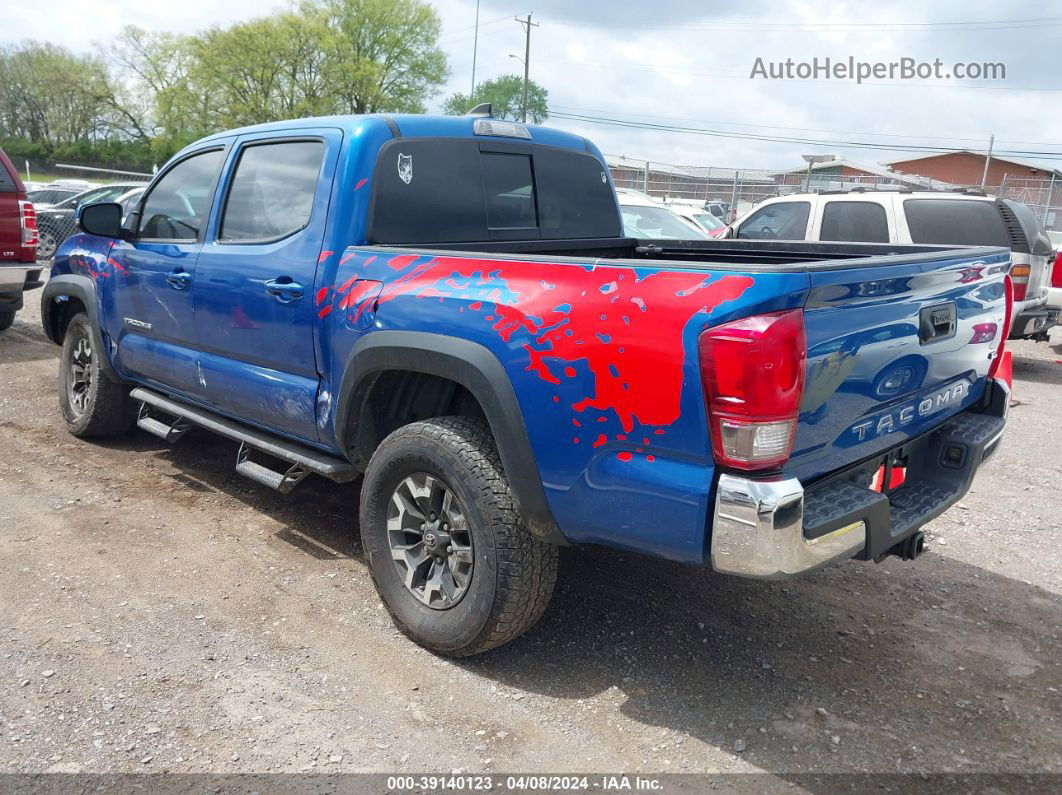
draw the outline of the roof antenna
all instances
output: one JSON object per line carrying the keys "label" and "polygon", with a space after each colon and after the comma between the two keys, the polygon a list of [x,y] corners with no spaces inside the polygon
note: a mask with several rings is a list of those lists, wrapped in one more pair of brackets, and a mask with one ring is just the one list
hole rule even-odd
{"label": "roof antenna", "polygon": [[491,118],[493,117],[492,108],[492,103],[488,102],[479,104],[472,108],[466,115],[476,117],[486,117]]}

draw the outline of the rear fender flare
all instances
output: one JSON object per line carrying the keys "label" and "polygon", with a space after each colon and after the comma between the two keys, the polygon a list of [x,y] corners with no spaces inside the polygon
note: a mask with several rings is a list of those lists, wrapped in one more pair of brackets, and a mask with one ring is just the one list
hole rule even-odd
{"label": "rear fender flare", "polygon": [[557,544],[568,544],[567,540],[557,525],[547,501],[537,463],[513,386],[502,364],[488,348],[470,340],[426,332],[377,331],[363,337],[355,346],[349,357],[336,398],[335,428],[336,440],[341,450],[350,453],[355,442],[353,433],[348,433],[351,418],[357,418],[368,397],[370,385],[377,374],[390,370],[405,370],[443,377],[462,385],[476,398],[482,408],[493,433],[519,511],[533,533],[542,540]]}

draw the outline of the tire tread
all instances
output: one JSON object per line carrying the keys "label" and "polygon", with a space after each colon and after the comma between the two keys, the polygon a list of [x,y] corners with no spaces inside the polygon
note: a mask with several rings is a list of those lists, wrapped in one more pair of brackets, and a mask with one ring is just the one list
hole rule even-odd
{"label": "tire tread", "polygon": [[[460,416],[446,416],[411,423],[395,431],[380,444],[369,466],[372,471],[374,462],[387,460],[391,449],[417,439],[430,440],[452,452],[471,473],[465,484],[476,493],[478,506],[492,528],[497,559],[497,584],[490,616],[482,630],[472,642],[459,649],[435,649],[442,653],[456,657],[470,656],[496,648],[514,639],[534,625],[542,616],[552,595],[557,574],[558,548],[535,537],[519,514],[492,434],[486,422],[480,419]],[[400,630],[416,642],[420,642],[411,629],[404,624],[384,600],[385,605]],[[366,481],[372,479],[367,471]]]}

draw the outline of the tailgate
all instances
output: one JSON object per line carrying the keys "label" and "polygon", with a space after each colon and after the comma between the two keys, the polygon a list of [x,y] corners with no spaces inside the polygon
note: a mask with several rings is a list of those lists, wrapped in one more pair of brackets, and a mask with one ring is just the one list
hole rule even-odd
{"label": "tailgate", "polygon": [[811,288],[805,309],[808,354],[805,389],[792,456],[785,471],[806,481],[878,454],[941,424],[944,420],[976,402],[983,395],[988,368],[999,343],[1005,313],[1004,276],[1009,265],[1010,251],[994,247],[892,257],[887,265],[844,267],[841,262],[810,274]]}

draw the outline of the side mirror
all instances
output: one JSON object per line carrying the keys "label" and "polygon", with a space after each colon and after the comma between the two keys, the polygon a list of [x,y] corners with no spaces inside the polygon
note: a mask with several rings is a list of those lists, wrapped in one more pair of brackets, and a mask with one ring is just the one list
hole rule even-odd
{"label": "side mirror", "polygon": [[88,234],[111,238],[119,238],[122,234],[122,220],[123,212],[120,204],[112,202],[101,202],[82,206],[78,212],[78,224],[81,230]]}

